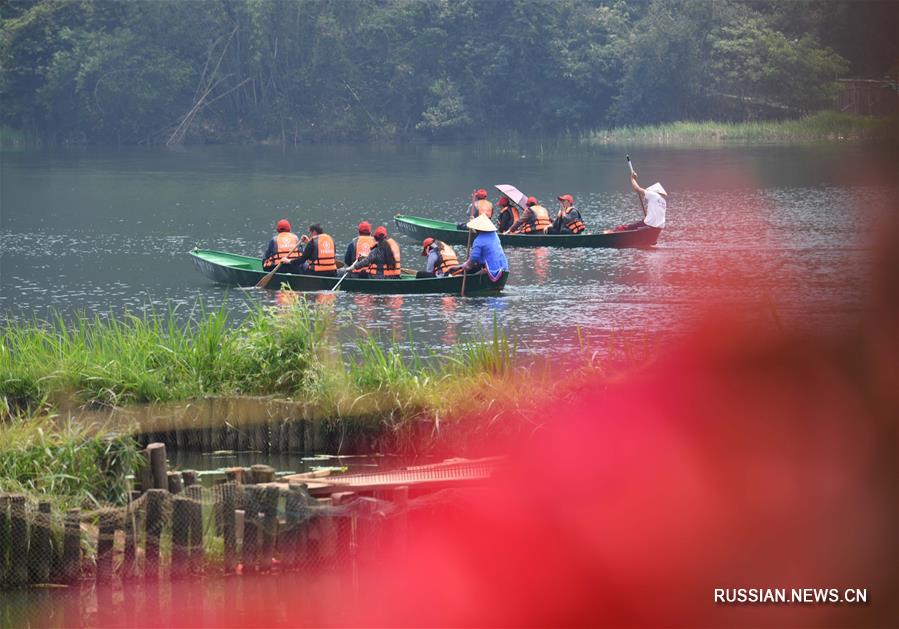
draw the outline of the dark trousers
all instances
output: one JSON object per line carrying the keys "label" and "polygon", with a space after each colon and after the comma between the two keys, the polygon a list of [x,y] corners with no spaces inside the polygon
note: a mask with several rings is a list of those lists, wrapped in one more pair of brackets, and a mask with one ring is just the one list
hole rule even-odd
{"label": "dark trousers", "polygon": [[[300,265],[295,262],[282,264],[278,270],[278,273],[301,274],[305,272]],[[273,265],[265,266],[264,264],[263,269],[266,272],[270,272],[278,265]]]}

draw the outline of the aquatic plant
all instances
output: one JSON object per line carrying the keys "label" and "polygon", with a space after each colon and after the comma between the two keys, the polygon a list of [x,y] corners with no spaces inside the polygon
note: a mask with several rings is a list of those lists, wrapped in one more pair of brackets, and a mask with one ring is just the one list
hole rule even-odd
{"label": "aquatic plant", "polygon": [[823,111],[797,119],[778,121],[766,121],[733,123],[712,121],[688,121],[646,126],[628,126],[592,132],[584,140],[591,144],[677,144],[681,145],[735,143],[809,143],[829,141],[868,141],[895,142],[897,137],[897,116],[886,118],[867,117],[832,111]]}

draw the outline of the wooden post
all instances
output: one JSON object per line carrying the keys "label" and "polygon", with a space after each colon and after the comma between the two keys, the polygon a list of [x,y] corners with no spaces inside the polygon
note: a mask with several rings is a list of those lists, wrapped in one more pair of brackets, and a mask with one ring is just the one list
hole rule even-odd
{"label": "wooden post", "polygon": [[310,499],[305,484],[291,481],[285,503],[285,525],[284,562],[288,568],[295,569],[301,560],[300,553],[302,549],[304,555],[305,530],[309,514],[308,506]]}
{"label": "wooden post", "polygon": [[262,551],[260,565],[260,569],[266,571],[271,570],[272,560],[277,541],[278,531],[278,505],[280,494],[279,490],[277,486],[268,486],[263,488],[263,494],[262,503],[260,511],[263,515],[262,530]]}
{"label": "wooden post", "polygon": [[7,575],[7,559],[9,555],[10,538],[9,525],[9,497],[5,494],[0,494],[0,588],[5,586]]}
{"label": "wooden post", "polygon": [[163,489],[154,489],[147,492],[146,499],[145,532],[145,579],[156,581],[159,577],[160,555],[160,542],[164,521],[164,509],[167,491]]}
{"label": "wooden post", "polygon": [[245,513],[243,539],[243,567],[245,573],[252,573],[257,570],[259,563],[259,530],[261,522],[260,517],[260,510],[264,488],[253,485],[248,487],[244,493],[245,501]]}
{"label": "wooden post", "polygon": [[149,450],[146,448],[140,451],[141,457],[141,464],[136,473],[136,478],[140,486],[141,492],[145,492],[149,489],[153,488],[154,482],[151,466]]}
{"label": "wooden post", "polygon": [[64,527],[62,571],[63,580],[67,583],[74,583],[79,578],[81,567],[81,539],[80,516],[80,509],[75,508],[67,511]]}
{"label": "wooden post", "polygon": [[225,470],[225,476],[227,482],[234,482],[240,485],[243,481],[243,468],[239,467],[234,467]]}
{"label": "wooden post", "polygon": [[22,495],[11,495],[10,500],[10,546],[9,569],[7,583],[13,587],[27,584],[29,574],[28,565],[28,556],[29,536],[26,507],[26,498]]}
{"label": "wooden post", "polygon": [[190,571],[195,574],[201,572],[203,567],[203,555],[204,551],[203,542],[203,488],[199,485],[191,485],[185,491],[186,495],[189,500],[189,517],[188,521],[189,525],[190,542],[189,549],[189,563]]}
{"label": "wooden post", "polygon": [[199,478],[198,473],[194,470],[186,470],[181,473],[184,487],[188,487],[199,484]]}
{"label": "wooden post", "polygon": [[293,419],[288,424],[288,451],[294,453],[299,453],[303,451],[303,423],[299,420]]}
{"label": "wooden post", "polygon": [[136,548],[137,542],[137,535],[136,516],[133,502],[129,502],[128,506],[124,510],[122,526],[124,534],[124,549],[122,571],[122,578],[126,580],[136,577],[138,572],[138,565]]}
{"label": "wooden post", "polygon": [[50,568],[52,563],[53,551],[51,540],[51,503],[47,501],[40,501],[38,507],[38,511],[32,521],[31,534],[31,541],[29,549],[29,567],[31,583],[44,584],[49,582]]}
{"label": "wooden post", "polygon": [[170,493],[174,495],[180,494],[183,489],[183,481],[180,472],[174,471],[169,471],[167,474],[167,488]]}
{"label": "wooden post", "polygon": [[190,499],[180,495],[174,497],[172,503],[172,537],[171,568],[173,577],[182,577],[188,572],[190,517],[189,513]]}
{"label": "wooden post", "polygon": [[235,482],[231,481],[221,486],[222,527],[224,542],[224,565],[226,573],[232,573],[237,565],[237,549],[235,523],[235,513],[237,506],[237,494],[239,487]]}
{"label": "wooden post", "polygon": [[147,450],[149,454],[150,468],[153,481],[153,488],[158,489],[168,489],[168,482],[166,452],[166,448],[164,444],[158,442],[147,445]]}
{"label": "wooden post", "polygon": [[114,537],[115,537],[116,523],[117,515],[113,512],[105,511],[100,514],[97,539],[96,579],[99,584],[107,583],[111,580],[113,572]]}
{"label": "wooden post", "polygon": [[254,484],[267,483],[273,482],[275,477],[275,469],[269,466],[260,464],[251,465],[251,474]]}

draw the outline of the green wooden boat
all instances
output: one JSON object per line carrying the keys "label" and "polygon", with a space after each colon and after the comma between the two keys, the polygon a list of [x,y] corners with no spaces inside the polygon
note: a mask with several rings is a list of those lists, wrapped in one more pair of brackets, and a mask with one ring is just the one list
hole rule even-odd
{"label": "green wooden boat", "polygon": [[[254,287],[266,273],[259,258],[211,250],[195,249],[189,252],[194,264],[202,274],[215,282],[233,286]],[[416,279],[412,274],[403,274],[399,279],[362,279],[346,277],[337,290],[378,294],[461,294],[463,276]],[[278,289],[283,285],[289,286],[292,290],[300,292],[327,291],[332,289],[340,278],[286,273],[279,273],[268,283],[268,288]],[[508,273],[504,273],[498,281],[494,282],[484,273],[469,274],[465,283],[465,296],[498,294],[502,291],[508,278]]]}
{"label": "green wooden boat", "polygon": [[[617,232],[570,235],[550,234],[529,234],[499,235],[501,244],[506,247],[627,248],[651,247],[657,243],[659,231],[651,228],[640,229]],[[429,237],[437,238],[449,244],[464,245],[468,243],[468,232],[457,228],[455,224],[448,222],[411,216],[397,215],[395,221],[398,230],[419,241]]]}

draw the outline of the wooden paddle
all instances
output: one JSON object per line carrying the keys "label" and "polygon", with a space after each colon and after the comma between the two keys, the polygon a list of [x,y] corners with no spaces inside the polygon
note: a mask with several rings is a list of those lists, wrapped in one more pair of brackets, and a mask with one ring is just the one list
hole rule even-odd
{"label": "wooden paddle", "polygon": [[301,238],[298,243],[274,268],[274,269],[261,279],[256,285],[257,288],[265,288],[284,263],[288,260],[290,256],[299,249],[301,245],[305,244],[302,238]]}
{"label": "wooden paddle", "polygon": [[338,288],[344,279],[348,276],[355,266],[355,261],[347,270],[331,290],[331,292],[336,292]]}
{"label": "wooden paddle", "polygon": [[[645,217],[647,212],[644,203],[642,195],[638,191],[636,193],[640,202],[641,208]],[[630,171],[631,175],[635,176],[635,172],[630,159],[629,154],[626,157],[626,158]]]}

